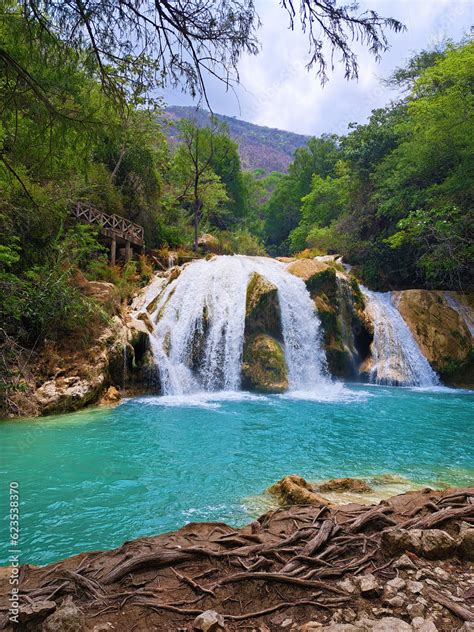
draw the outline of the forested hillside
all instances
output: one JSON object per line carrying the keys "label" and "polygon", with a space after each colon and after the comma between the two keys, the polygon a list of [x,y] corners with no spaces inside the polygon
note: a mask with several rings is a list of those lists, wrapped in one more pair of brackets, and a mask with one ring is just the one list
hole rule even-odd
{"label": "forested hillside", "polygon": [[[237,144],[243,168],[252,171],[258,169],[268,174],[274,171],[285,173],[292,161],[295,150],[306,145],[310,137],[291,132],[253,124],[236,118],[219,114],[215,114],[216,119],[227,127],[229,135]],[[198,125],[204,126],[209,124],[210,114],[205,110],[181,106],[167,106],[165,118],[175,122],[183,118],[195,120]],[[164,128],[166,135],[174,142],[179,141],[179,128],[173,124]]]}

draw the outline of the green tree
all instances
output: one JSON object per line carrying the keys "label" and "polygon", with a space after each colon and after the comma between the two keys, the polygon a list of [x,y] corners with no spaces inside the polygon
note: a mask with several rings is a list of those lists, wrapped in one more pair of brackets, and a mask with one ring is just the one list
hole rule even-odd
{"label": "green tree", "polygon": [[181,142],[173,158],[172,171],[172,177],[178,192],[177,198],[181,204],[188,206],[191,212],[193,225],[193,249],[198,250],[199,226],[204,216],[208,217],[212,214],[217,215],[219,206],[228,200],[227,192],[218,175],[213,171],[212,166],[215,152],[216,132],[216,122],[214,122],[214,130],[208,127],[200,128],[193,122],[183,118],[179,123]]}
{"label": "green tree", "polygon": [[290,233],[298,224],[301,218],[301,199],[310,192],[313,175],[317,174],[324,178],[333,174],[336,163],[341,156],[337,138],[331,135],[310,139],[307,146],[296,150],[294,159],[289,168],[288,174],[284,176],[277,182],[273,192],[265,207],[265,242],[280,254],[287,254],[289,247],[288,237]]}

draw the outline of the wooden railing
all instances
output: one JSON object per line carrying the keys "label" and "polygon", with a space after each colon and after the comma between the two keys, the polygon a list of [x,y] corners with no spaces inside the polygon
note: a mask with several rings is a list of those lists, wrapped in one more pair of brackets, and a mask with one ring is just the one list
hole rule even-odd
{"label": "wooden railing", "polygon": [[72,214],[79,220],[86,223],[98,225],[103,233],[111,237],[119,237],[136,245],[143,246],[144,242],[144,231],[143,227],[115,214],[111,215],[104,213],[93,207],[82,203],[77,203],[72,210]]}

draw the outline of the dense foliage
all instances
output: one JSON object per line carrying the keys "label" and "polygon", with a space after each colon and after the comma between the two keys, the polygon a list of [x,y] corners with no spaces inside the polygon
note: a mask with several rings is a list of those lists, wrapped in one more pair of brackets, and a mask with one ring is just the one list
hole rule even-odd
{"label": "dense foliage", "polygon": [[445,51],[423,52],[412,59],[406,67],[397,70],[388,82],[405,92],[404,97],[385,108],[374,110],[367,124],[352,126],[346,137],[313,139],[307,147],[297,151],[288,175],[279,182],[265,208],[265,237],[270,249],[281,254],[294,253],[310,247],[315,253],[340,252],[354,265],[365,282],[377,288],[420,286],[465,289],[472,289],[474,174],[474,42],[446,46]]}
{"label": "dense foliage", "polygon": [[[146,104],[135,84],[124,103],[104,90],[94,65],[86,53],[66,49],[53,33],[26,19],[20,5],[12,0],[2,1],[0,76],[0,287],[3,298],[0,308],[0,317],[3,329],[26,345],[40,344],[47,337],[60,338],[65,332],[83,330],[95,306],[75,287],[75,273],[80,269],[91,278],[110,280],[120,285],[120,274],[110,268],[95,233],[86,230],[72,220],[71,209],[78,202],[86,203],[106,213],[121,215],[143,226],[147,250],[166,246],[190,248],[192,241],[192,157],[184,142],[175,152],[170,150],[161,126],[159,104]],[[242,172],[236,145],[229,138],[225,129],[199,129],[190,121],[179,128],[181,137],[191,134],[199,138],[198,171],[202,171],[198,189],[200,208],[199,231],[224,231],[225,247],[250,252],[262,252],[259,241],[248,232],[258,224],[253,179]],[[77,256],[79,243],[86,255]]]}

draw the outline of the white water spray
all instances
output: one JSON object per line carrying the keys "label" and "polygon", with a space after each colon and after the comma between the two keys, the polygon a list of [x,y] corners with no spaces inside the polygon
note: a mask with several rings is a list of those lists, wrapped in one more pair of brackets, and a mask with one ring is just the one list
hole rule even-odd
{"label": "white water spray", "polygon": [[166,396],[217,390],[234,391],[239,389],[244,338],[247,285],[252,273],[257,272],[277,286],[281,314],[282,330],[290,390],[310,390],[329,382],[326,376],[325,356],[320,339],[320,324],[310,296],[303,281],[287,272],[282,263],[266,258],[239,256],[219,256],[209,261],[201,260],[186,266],[178,278],[169,284],[160,298],[152,318],[157,324],[150,343],[159,369],[163,391]]}
{"label": "white water spray", "polygon": [[439,384],[439,379],[420,350],[413,336],[401,315],[392,302],[392,297],[390,292],[385,293],[373,292],[361,286],[367,305],[367,310],[372,318],[374,325],[374,336],[372,344],[372,362],[370,370],[370,381],[379,384],[411,386],[431,386]]}

